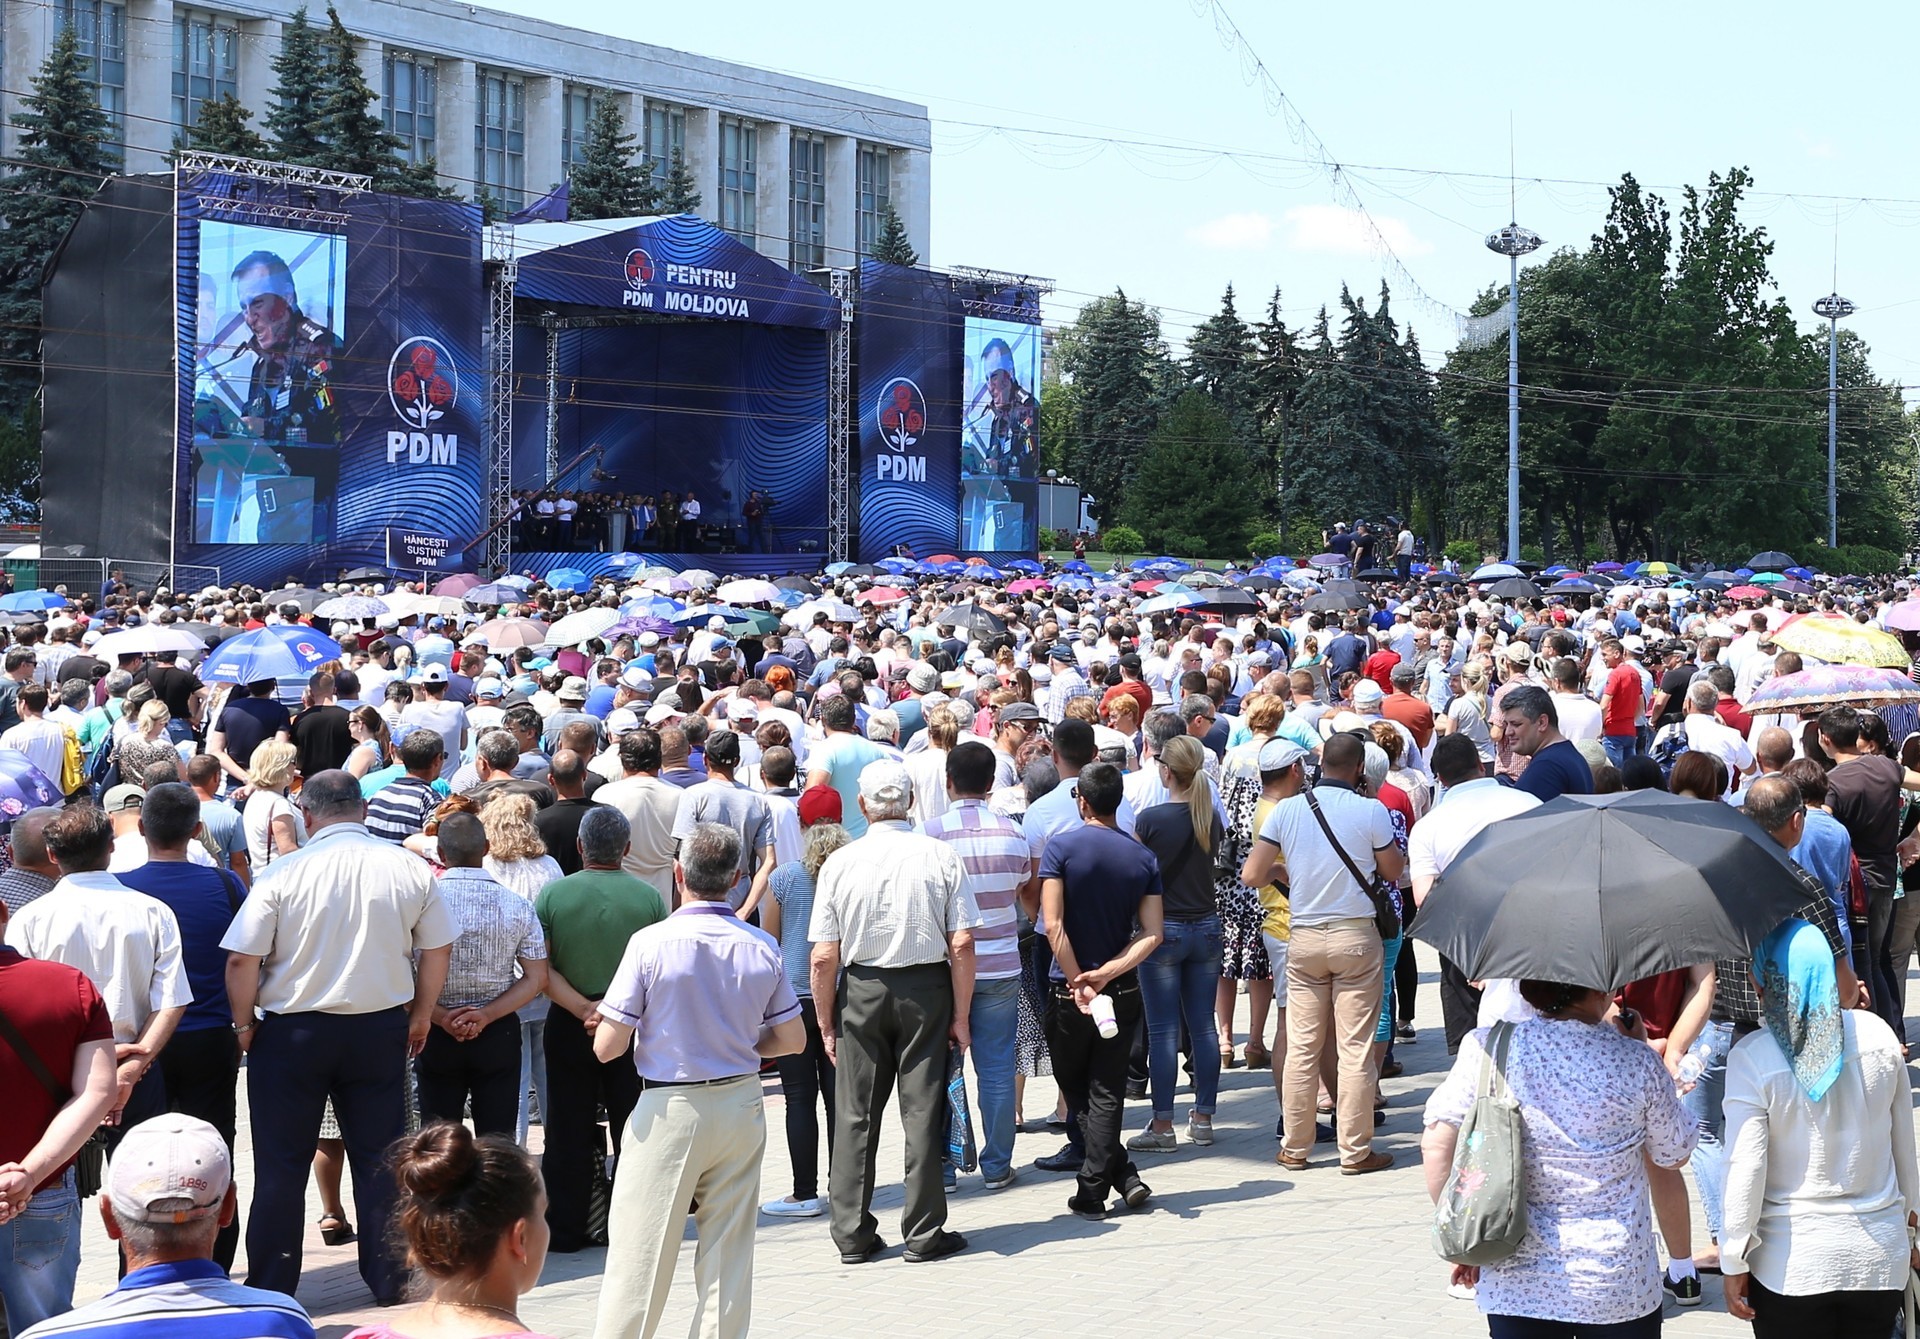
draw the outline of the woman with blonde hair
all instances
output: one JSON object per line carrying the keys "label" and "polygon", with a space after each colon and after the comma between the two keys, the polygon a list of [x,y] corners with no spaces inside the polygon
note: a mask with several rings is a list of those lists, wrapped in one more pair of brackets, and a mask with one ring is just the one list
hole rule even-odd
{"label": "woman with blonde hair", "polygon": [[787,976],[800,1003],[807,1041],[803,1051],[776,1059],[786,1107],[786,1132],[793,1175],[793,1193],[762,1204],[761,1212],[776,1217],[819,1217],[825,1209],[818,1178],[820,1129],[819,1110],[824,1107],[829,1160],[832,1151],[836,1069],[826,1052],[811,991],[808,931],[818,875],[827,858],[852,839],[841,823],[841,801],[837,792],[827,785],[806,790],[799,801],[799,815],[805,831],[801,859],[780,865],[769,878],[769,895],[760,904],[763,928],[778,939]]}
{"label": "woman with blonde hair", "polygon": [[156,763],[169,760],[179,763],[179,754],[168,733],[171,714],[166,706],[158,700],[151,700],[141,706],[133,728],[115,748],[114,758],[122,782],[138,786],[147,769]]}
{"label": "woman with blonde hair", "polygon": [[255,748],[249,767],[248,782],[253,791],[243,810],[243,827],[248,840],[250,865],[256,877],[275,859],[295,852],[306,840],[304,817],[286,794],[293,778],[297,753],[292,743],[268,739]]}
{"label": "woman with blonde hair", "polygon": [[1177,1144],[1173,1123],[1179,1040],[1183,1024],[1190,1037],[1194,1101],[1187,1129],[1189,1141],[1203,1146],[1213,1143],[1212,1122],[1218,1094],[1220,1067],[1214,1018],[1215,990],[1221,978],[1222,930],[1214,896],[1214,863],[1226,835],[1216,811],[1202,745],[1189,735],[1178,735],[1161,747],[1156,762],[1171,799],[1136,814],[1135,836],[1155,854],[1160,866],[1165,917],[1164,940],[1138,969],[1147,1027],[1152,1120],[1146,1129],[1128,1141],[1127,1148],[1138,1151],[1172,1150]]}
{"label": "woman with blonde hair", "polygon": [[1491,769],[1497,758],[1496,746],[1491,733],[1487,667],[1479,659],[1470,659],[1454,675],[1456,695],[1443,716],[1436,719],[1436,729],[1441,733],[1461,733],[1473,741],[1484,768]]}
{"label": "woman with blonde hair", "polygon": [[[564,875],[534,824],[535,804],[529,795],[505,791],[489,798],[478,812],[487,837],[488,851],[482,863],[486,873],[530,902],[548,885]],[[544,1031],[551,1001],[539,996],[518,1011],[522,1034],[520,1096],[515,1139],[524,1146],[532,1117],[529,1092],[536,1098],[544,1120],[548,1099],[548,1080],[544,1054]]]}
{"label": "woman with blonde hair", "polygon": [[928,745],[923,751],[907,754],[905,764],[912,783],[911,821],[920,825],[945,813],[949,807],[945,772],[947,755],[959,740],[958,719],[949,707],[942,703],[926,711],[925,737]]}

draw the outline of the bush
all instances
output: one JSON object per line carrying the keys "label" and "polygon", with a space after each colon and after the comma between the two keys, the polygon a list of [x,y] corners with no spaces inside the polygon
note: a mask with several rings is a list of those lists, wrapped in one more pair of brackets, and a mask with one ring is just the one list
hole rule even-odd
{"label": "bush", "polygon": [[1477,564],[1482,556],[1482,546],[1474,540],[1459,539],[1446,543],[1444,550],[1444,556],[1463,566]]}
{"label": "bush", "polygon": [[1251,536],[1248,546],[1250,553],[1259,558],[1263,558],[1283,554],[1290,556],[1298,556],[1294,551],[1289,549],[1277,531],[1263,530]]}
{"label": "bush", "polygon": [[1825,545],[1814,545],[1810,551],[1798,555],[1803,563],[1822,572],[1837,575],[1851,574],[1870,576],[1903,571],[1906,565],[1901,555],[1891,550],[1869,545],[1842,545],[1829,550]]}
{"label": "bush", "polygon": [[1050,528],[1042,528],[1039,533],[1039,546],[1041,550],[1060,550],[1072,548],[1072,536],[1066,532]]}
{"label": "bush", "polygon": [[1105,551],[1120,556],[1137,555],[1143,552],[1145,547],[1144,541],[1138,530],[1126,525],[1116,525],[1105,531],[1100,538],[1100,547]]}

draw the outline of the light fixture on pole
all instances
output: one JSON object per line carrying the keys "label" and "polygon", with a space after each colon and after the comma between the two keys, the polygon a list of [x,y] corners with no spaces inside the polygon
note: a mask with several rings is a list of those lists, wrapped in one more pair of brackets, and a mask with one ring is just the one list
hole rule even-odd
{"label": "light fixture on pole", "polygon": [[1509,438],[1508,445],[1508,513],[1507,562],[1518,562],[1520,555],[1520,488],[1518,368],[1518,258],[1539,248],[1544,242],[1538,235],[1514,222],[1484,240],[1488,249],[1510,259],[1508,393]]}
{"label": "light fixture on pole", "polygon": [[1855,304],[1834,292],[1817,300],[1812,306],[1816,314],[1830,322],[1829,354],[1827,476],[1828,532],[1827,543],[1830,549],[1837,546],[1837,494],[1836,471],[1837,445],[1837,321],[1855,312]]}

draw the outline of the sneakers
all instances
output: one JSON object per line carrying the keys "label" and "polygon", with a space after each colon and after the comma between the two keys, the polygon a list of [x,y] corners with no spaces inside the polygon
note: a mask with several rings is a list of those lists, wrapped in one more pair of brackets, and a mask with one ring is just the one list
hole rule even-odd
{"label": "sneakers", "polygon": [[1173,1151],[1177,1146],[1177,1139],[1173,1130],[1157,1131],[1150,1126],[1126,1141],[1126,1148],[1130,1151]]}
{"label": "sneakers", "polygon": [[1340,1168],[1341,1174],[1350,1176],[1367,1174],[1390,1168],[1395,1162],[1392,1154],[1383,1150],[1376,1150],[1357,1163],[1342,1163]]}
{"label": "sneakers", "polygon": [[1670,1272],[1663,1271],[1662,1280],[1663,1291],[1680,1307],[1695,1307],[1701,1305],[1703,1300],[1700,1280],[1696,1273],[1680,1279],[1675,1279]]}
{"label": "sneakers", "polygon": [[1200,1146],[1208,1146],[1214,1142],[1213,1128],[1210,1121],[1204,1123],[1198,1122],[1190,1118],[1187,1125],[1187,1137],[1190,1143]]}
{"label": "sneakers", "polygon": [[908,1263],[922,1263],[936,1261],[966,1249],[967,1239],[959,1233],[942,1229],[923,1245],[909,1245],[903,1255]]}
{"label": "sneakers", "polygon": [[1152,1193],[1149,1187],[1137,1176],[1130,1179],[1122,1189],[1122,1199],[1128,1210],[1140,1210],[1150,1201]]}
{"label": "sneakers", "polygon": [[1398,1022],[1394,1029],[1395,1039],[1399,1041],[1412,1042],[1417,1039],[1417,1032],[1410,1022]]}
{"label": "sneakers", "polygon": [[1085,1162],[1085,1155],[1069,1143],[1056,1153],[1036,1159],[1033,1165],[1040,1171],[1051,1172],[1078,1172]]}
{"label": "sneakers", "polygon": [[983,1174],[983,1188],[990,1190],[996,1190],[1003,1189],[1013,1184],[1016,1179],[1016,1173],[1014,1168],[1009,1166],[1006,1171],[996,1176],[987,1176]]}
{"label": "sneakers", "polygon": [[822,1216],[825,1205],[824,1200],[818,1197],[797,1200],[791,1197],[787,1197],[766,1202],[760,1206],[760,1212],[768,1216],[797,1218]]}
{"label": "sneakers", "polygon": [[951,1164],[943,1165],[943,1188],[948,1195],[958,1193],[958,1179],[956,1170]]}

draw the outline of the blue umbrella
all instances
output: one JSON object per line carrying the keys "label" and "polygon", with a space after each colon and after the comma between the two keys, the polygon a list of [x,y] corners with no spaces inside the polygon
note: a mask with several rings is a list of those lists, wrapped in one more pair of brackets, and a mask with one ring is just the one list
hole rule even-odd
{"label": "blue umbrella", "polygon": [[1043,575],[1045,568],[1038,562],[1031,559],[1020,558],[1008,561],[1003,565],[1006,569],[1032,575]]}
{"label": "blue umbrella", "polygon": [[308,674],[322,664],[342,657],[342,646],[331,638],[303,625],[271,625],[227,639],[210,652],[198,671],[203,681],[236,684],[247,684],[269,679],[297,678]]}
{"label": "blue umbrella", "polygon": [[1137,606],[1135,612],[1142,616],[1179,611],[1195,607],[1206,602],[1206,597],[1200,593],[1184,589],[1172,594],[1157,593]]}
{"label": "blue umbrella", "polygon": [[0,611],[17,613],[42,611],[66,607],[69,603],[65,596],[43,589],[36,589],[12,593],[0,598]]}
{"label": "blue umbrella", "polygon": [[1598,588],[1591,582],[1583,578],[1568,577],[1560,580],[1552,584],[1548,589],[1552,591],[1567,593],[1590,594],[1597,593]]}
{"label": "blue umbrella", "polygon": [[914,560],[898,557],[887,557],[879,560],[875,565],[893,575],[903,575],[913,572],[916,566]]}
{"label": "blue umbrella", "polygon": [[1628,577],[1637,576],[1643,571],[1646,565],[1644,561],[1637,561],[1627,564],[1622,570],[1622,575]]}
{"label": "blue umbrella", "polygon": [[650,632],[662,637],[671,635],[674,630],[673,625],[665,618],[649,614],[633,615],[629,614],[606,630],[604,636],[609,642],[623,636],[637,636]]}
{"label": "blue umbrella", "polygon": [[620,606],[620,613],[630,617],[651,617],[670,619],[684,610],[686,605],[661,595],[648,595],[629,600]]}
{"label": "blue umbrella", "polygon": [[501,576],[496,579],[497,584],[511,586],[523,591],[529,590],[534,583],[532,579],[518,574],[509,574]]}
{"label": "blue umbrella", "polygon": [[525,596],[525,589],[503,581],[499,581],[474,588],[461,597],[466,603],[476,606],[493,606],[520,602]]}
{"label": "blue umbrella", "polygon": [[558,592],[573,593],[589,589],[593,583],[591,577],[581,569],[564,567],[554,569],[548,573],[544,579],[549,588]]}
{"label": "blue umbrella", "polygon": [[334,597],[322,602],[313,611],[316,616],[331,619],[355,620],[376,618],[391,611],[386,602],[376,597],[356,595]]}
{"label": "blue umbrella", "polygon": [[1557,564],[1543,569],[1541,575],[1559,577],[1566,575],[1576,570],[1563,564]]}
{"label": "blue umbrella", "polygon": [[[12,821],[29,809],[46,806],[57,807],[64,801],[57,784],[36,768],[28,756],[17,750],[0,748],[0,831],[10,832]],[[11,845],[8,841],[7,852],[11,865]]]}
{"label": "blue umbrella", "polygon": [[1082,560],[1076,559],[1064,564],[1062,570],[1068,573],[1091,576],[1093,572],[1091,566]]}
{"label": "blue umbrella", "polygon": [[1745,566],[1734,569],[1734,575],[1743,579],[1749,579],[1755,575],[1754,569]]}
{"label": "blue umbrella", "polygon": [[624,572],[647,564],[649,560],[642,555],[626,551],[622,551],[609,556],[605,563],[605,570],[610,573]]}
{"label": "blue umbrella", "polygon": [[857,565],[851,562],[841,561],[826,565],[823,569],[824,574],[831,577],[838,577]]}
{"label": "blue umbrella", "polygon": [[1055,583],[1056,588],[1061,589],[1084,590],[1090,590],[1094,584],[1091,576],[1083,573],[1069,573],[1059,578]]}
{"label": "blue umbrella", "polygon": [[1813,569],[1801,566],[1786,569],[1784,575],[1802,581],[1812,581],[1816,574]]}

